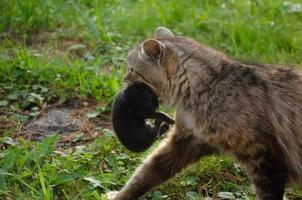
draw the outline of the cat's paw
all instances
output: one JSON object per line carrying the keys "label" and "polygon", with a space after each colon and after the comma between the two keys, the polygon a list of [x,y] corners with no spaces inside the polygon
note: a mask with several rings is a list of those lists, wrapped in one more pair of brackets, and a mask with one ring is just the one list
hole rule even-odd
{"label": "cat's paw", "polygon": [[107,199],[110,200],[114,200],[118,192],[119,191],[111,191],[107,193]]}

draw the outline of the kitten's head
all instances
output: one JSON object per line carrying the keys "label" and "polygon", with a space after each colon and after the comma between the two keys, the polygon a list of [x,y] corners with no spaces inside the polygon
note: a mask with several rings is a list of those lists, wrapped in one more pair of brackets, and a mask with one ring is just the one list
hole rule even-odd
{"label": "kitten's head", "polygon": [[129,85],[124,91],[124,99],[126,104],[127,104],[129,112],[142,116],[145,116],[149,114],[153,114],[156,110],[158,108],[159,104],[157,97],[154,93],[148,86],[143,83],[136,83]]}
{"label": "kitten's head", "polygon": [[174,37],[173,33],[168,29],[163,27],[159,27],[156,31],[153,38],[148,39],[143,42],[133,49],[128,55],[126,60],[127,66],[127,73],[125,77],[125,81],[132,83],[133,82],[142,82],[148,85],[159,97],[164,103],[168,101],[169,96],[167,91],[169,90],[170,85],[169,81],[169,76],[173,67],[175,68],[176,62],[175,58],[173,61],[172,53],[160,40],[160,38],[169,38]]}

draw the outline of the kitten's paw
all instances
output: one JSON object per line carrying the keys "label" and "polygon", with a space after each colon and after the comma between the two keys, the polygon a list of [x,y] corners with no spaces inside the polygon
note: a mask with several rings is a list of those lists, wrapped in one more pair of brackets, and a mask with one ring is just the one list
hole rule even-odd
{"label": "kitten's paw", "polygon": [[118,192],[119,191],[111,191],[107,193],[107,199],[110,200],[114,200],[114,199],[116,196]]}
{"label": "kitten's paw", "polygon": [[161,125],[159,131],[159,136],[163,135],[164,133],[168,131],[170,127],[169,124],[165,123]]}

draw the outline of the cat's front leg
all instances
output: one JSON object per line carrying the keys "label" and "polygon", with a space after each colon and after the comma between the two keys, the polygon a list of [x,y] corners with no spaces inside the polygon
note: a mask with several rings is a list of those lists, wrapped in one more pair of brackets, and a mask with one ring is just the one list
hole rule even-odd
{"label": "cat's front leg", "polygon": [[135,172],[133,176],[123,188],[123,189],[114,195],[113,200],[133,200],[143,195],[152,188],[167,180],[189,164],[194,162],[198,160],[201,156],[212,154],[215,150],[210,146],[204,143],[199,142],[194,138],[193,134],[181,133],[176,127],[173,133],[160,144],[160,145],[145,161]]}

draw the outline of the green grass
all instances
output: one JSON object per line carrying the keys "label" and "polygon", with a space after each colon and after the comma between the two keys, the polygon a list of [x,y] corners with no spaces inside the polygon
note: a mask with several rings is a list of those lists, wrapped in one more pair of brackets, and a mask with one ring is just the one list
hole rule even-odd
{"label": "green grass", "polygon": [[[279,0],[209,0],[169,1],[149,0],[145,1],[135,0],[126,1],[82,0],[0,0],[0,159],[0,198],[23,199],[104,199],[104,194],[110,190],[115,190],[121,187],[148,152],[141,155],[129,153],[115,140],[107,130],[101,130],[106,133],[96,140],[76,148],[53,148],[59,139],[55,136],[45,139],[42,143],[28,141],[15,135],[23,124],[39,115],[44,105],[75,100],[110,103],[122,84],[122,78],[124,71],[124,59],[128,51],[137,43],[152,35],[157,26],[168,26],[178,35],[183,35],[195,38],[201,42],[220,50],[237,59],[262,63],[278,63],[300,67],[302,63],[302,11],[295,10],[295,4],[302,4],[300,0],[283,1]],[[206,196],[217,196],[218,192],[231,192],[238,198],[246,199],[251,196],[250,183],[240,167],[229,157],[210,157],[204,159],[146,196],[147,199],[199,199]],[[293,186],[289,191],[292,197],[302,198],[302,192]]]}

